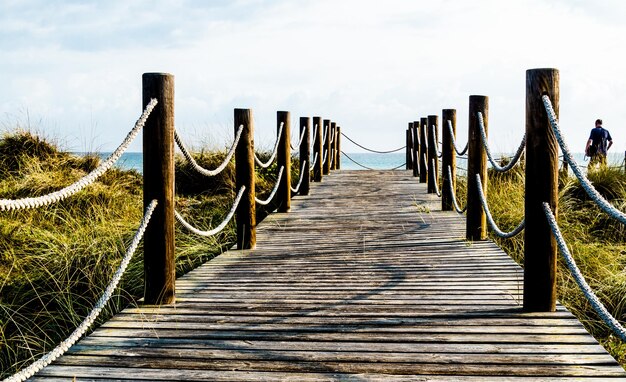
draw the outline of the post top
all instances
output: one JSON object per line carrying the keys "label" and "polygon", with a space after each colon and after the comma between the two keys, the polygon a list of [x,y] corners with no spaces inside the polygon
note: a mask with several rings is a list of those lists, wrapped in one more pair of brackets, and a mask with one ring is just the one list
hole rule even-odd
{"label": "post top", "polygon": [[144,77],[149,76],[169,76],[173,77],[174,75],[169,73],[161,72],[145,72],[147,73],[143,73],[143,75]]}
{"label": "post top", "polygon": [[555,68],[535,68],[531,69],[528,69],[526,72],[541,71],[554,71],[558,72],[559,70]]}

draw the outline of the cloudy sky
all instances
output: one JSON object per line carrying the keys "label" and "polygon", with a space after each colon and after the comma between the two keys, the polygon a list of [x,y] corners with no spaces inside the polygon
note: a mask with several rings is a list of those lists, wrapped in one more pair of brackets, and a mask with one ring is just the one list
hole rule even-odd
{"label": "cloudy sky", "polygon": [[[513,151],[524,132],[525,70],[547,66],[561,70],[561,124],[571,148],[581,152],[594,120],[600,116],[613,135],[616,151],[626,149],[626,2],[619,0],[472,0],[325,0],[305,1],[269,0],[85,1],[0,0],[0,125],[6,129],[27,125],[73,150],[112,150],[123,138],[141,112],[141,74],[145,72],[169,72],[176,76],[176,124],[186,141],[223,146],[232,139],[233,108],[252,108],[255,116],[257,142],[268,148],[272,143],[277,109],[292,111],[292,117],[320,115],[337,121],[350,137],[378,150],[402,146],[407,122],[449,108],[457,108],[459,141],[466,141],[468,96],[474,94],[490,96],[490,141],[495,151]],[[345,143],[345,151],[359,151]],[[130,150],[140,150],[139,140]]]}

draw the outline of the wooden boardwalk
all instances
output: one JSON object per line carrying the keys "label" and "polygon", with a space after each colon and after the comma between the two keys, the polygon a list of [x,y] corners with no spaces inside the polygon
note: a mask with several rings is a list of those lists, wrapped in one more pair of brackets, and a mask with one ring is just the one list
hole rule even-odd
{"label": "wooden boardwalk", "polygon": [[522,270],[491,241],[469,244],[464,241],[464,218],[453,212],[440,212],[440,201],[405,171],[339,171],[325,178],[323,184],[312,184],[311,196],[294,198],[290,214],[273,214],[259,226],[257,250],[228,252],[177,280],[177,304],[158,308],[144,307],[126,309],[71,349],[66,355],[37,375],[33,380],[168,380],[201,381],[243,380],[464,381],[626,380],[626,373],[561,305],[556,313],[521,313]]}

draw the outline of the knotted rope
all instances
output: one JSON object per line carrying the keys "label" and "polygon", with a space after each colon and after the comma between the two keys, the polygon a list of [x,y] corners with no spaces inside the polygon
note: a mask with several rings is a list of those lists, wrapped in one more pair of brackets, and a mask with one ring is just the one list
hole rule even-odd
{"label": "knotted rope", "polygon": [[243,125],[240,125],[235,137],[235,139],[224,160],[215,170],[209,170],[202,167],[197,163],[191,154],[187,149],[176,131],[174,137],[177,144],[183,155],[197,172],[201,174],[209,177],[214,176],[218,174],[225,169],[234,154],[239,142],[243,129]]}
{"label": "knotted rope", "polygon": [[209,237],[214,235],[222,231],[227,225],[234,215],[246,188],[242,186],[237,195],[231,208],[229,212],[223,221],[216,227],[211,230],[205,231],[200,230],[194,227],[189,223],[175,210],[175,216],[178,221],[187,229],[191,232],[197,235],[205,237]]}
{"label": "knotted rope", "polygon": [[118,268],[114,274],[109,284],[97,302],[92,310],[71,334],[51,351],[24,369],[10,377],[5,379],[3,382],[13,382],[24,381],[30,378],[36,373],[60,357],[72,346],[78,341],[95,321],[111,297],[125,271],[141,240],[155,208],[157,204],[157,200],[152,200],[146,209],[138,229],[129,247]]}

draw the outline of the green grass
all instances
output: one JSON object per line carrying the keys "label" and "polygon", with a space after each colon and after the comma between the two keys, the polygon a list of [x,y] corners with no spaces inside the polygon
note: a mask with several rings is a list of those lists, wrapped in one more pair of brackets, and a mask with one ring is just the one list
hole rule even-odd
{"label": "green grass", "polygon": [[[624,321],[626,315],[626,227],[608,216],[591,201],[576,179],[570,177],[560,179],[559,192],[559,210],[558,223],[575,261],[591,287],[614,317]],[[622,366],[626,366],[626,345],[612,335],[607,327],[593,310],[580,291],[559,254],[558,259],[557,288],[558,298],[610,352],[619,361]],[[524,177],[523,168],[518,167],[509,173],[501,174],[489,171],[488,201],[494,220],[503,231],[511,231],[524,216]],[[621,211],[626,211],[626,175],[622,169],[606,169],[592,172],[589,177],[596,189]],[[523,233],[512,239],[500,239],[490,232],[490,237],[519,263],[523,265]]]}
{"label": "green grass", "polygon": [[[74,330],[90,310],[109,282],[137,228],[142,215],[142,176],[137,172],[114,169],[107,172],[92,185],[64,201],[38,209],[0,213],[0,371],[0,378],[7,377],[49,351]],[[97,166],[99,160],[96,156],[76,157],[61,151],[54,145],[27,131],[9,133],[0,139],[0,199],[42,195],[71,184]],[[209,178],[196,174],[182,157],[176,159],[176,209],[192,224],[202,229],[211,228],[220,223],[230,209],[235,195],[234,167],[232,162],[219,176]],[[186,232],[178,224],[176,230],[176,273],[181,275],[230,248],[235,243],[234,220],[223,232],[211,238],[202,238]],[[118,288],[99,321],[103,321],[124,307],[135,303],[143,294],[142,248],[140,246]],[[269,169],[257,171],[257,192],[259,198],[265,198],[275,183],[276,169],[274,164]],[[225,157],[226,152],[200,152],[194,157],[201,166],[214,169]],[[270,212],[260,205],[257,209],[258,222]],[[298,177],[297,169],[292,177],[295,185]],[[270,154],[258,153],[265,161]]]}

